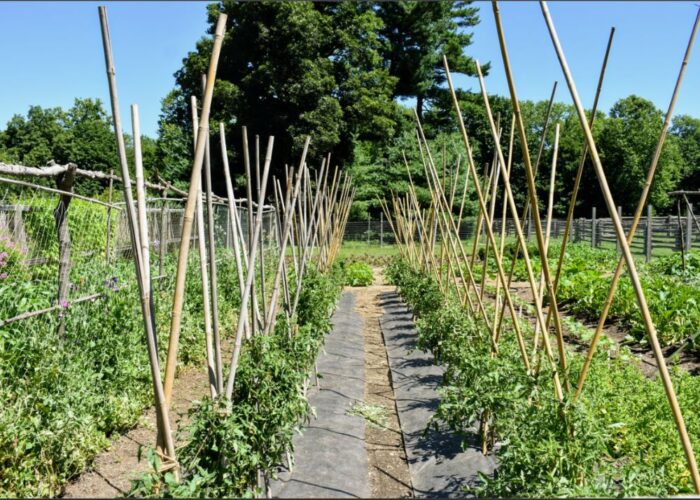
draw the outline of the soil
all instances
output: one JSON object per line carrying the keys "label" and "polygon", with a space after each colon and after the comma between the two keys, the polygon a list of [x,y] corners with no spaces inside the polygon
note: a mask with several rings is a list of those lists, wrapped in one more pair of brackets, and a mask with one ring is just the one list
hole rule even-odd
{"label": "soil", "polygon": [[[603,329],[603,334],[615,342],[618,346],[627,345],[630,349],[631,353],[639,359],[639,368],[646,377],[655,378],[658,372],[656,359],[650,346],[642,344],[636,340],[630,342],[627,338],[628,333],[621,325],[609,320]],[[700,358],[696,353],[685,351],[678,356],[678,366],[693,375],[700,375]],[[510,288],[511,292],[527,303],[534,304],[534,296],[529,282],[519,282],[513,281]],[[564,339],[569,349],[586,354],[589,344],[568,333],[567,326],[563,325]],[[583,319],[572,314],[568,314],[565,308],[560,308],[559,312],[562,317],[572,317],[588,328],[595,330],[598,322]],[[667,361],[667,365],[671,364],[668,359],[678,346],[668,346],[661,349]],[[533,315],[528,318],[534,327],[536,319]],[[495,281],[487,280],[488,285],[495,286]],[[486,291],[486,295],[493,300],[493,295]],[[546,316],[548,308],[544,307],[543,312]]]}
{"label": "soil", "polygon": [[[137,426],[114,441],[109,448],[96,457],[90,469],[65,487],[63,496],[70,498],[113,498],[128,493],[131,487],[131,481],[149,470],[146,451],[148,447],[153,447],[156,440],[156,421],[155,408],[151,407],[142,415]],[[187,411],[192,405],[194,401],[209,394],[208,377],[203,367],[189,367],[179,374],[174,383],[172,407],[170,413],[171,425],[180,432],[175,432],[175,446],[182,444],[186,436],[181,430],[187,427]],[[143,447],[142,460],[138,460],[139,448]]]}
{"label": "soil", "polygon": [[380,427],[368,423],[365,429],[365,439],[369,465],[369,479],[372,498],[388,498],[413,497],[413,492],[403,439],[396,406],[385,342],[379,321],[383,313],[383,309],[379,302],[379,297],[381,293],[393,290],[393,287],[384,285],[381,270],[374,268],[375,285],[367,287],[351,287],[356,297],[356,307],[364,320],[365,376],[365,404],[381,406],[385,409],[386,426]]}

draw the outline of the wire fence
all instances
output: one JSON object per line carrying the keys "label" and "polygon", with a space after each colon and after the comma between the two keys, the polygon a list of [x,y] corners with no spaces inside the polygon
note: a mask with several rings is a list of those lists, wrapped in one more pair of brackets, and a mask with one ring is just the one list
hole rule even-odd
{"label": "wire fence", "polygon": [[[700,247],[700,230],[690,204],[686,215],[651,216],[651,209],[640,221],[631,244],[631,252],[644,256],[648,260],[655,256],[664,255],[675,251],[688,250]],[[596,217],[596,209],[593,207],[591,218],[578,218],[573,220],[569,238],[573,242],[589,242],[594,248],[616,248],[620,251],[611,217],[601,218]],[[348,221],[344,237],[345,241],[360,241],[369,244],[390,245],[395,243],[391,222],[381,218],[375,219]],[[459,225],[459,235],[461,240],[468,240],[474,237],[477,224],[476,216],[462,219]],[[563,238],[566,220],[553,218],[551,222],[551,239]],[[516,237],[516,228],[512,219],[505,219],[505,237]],[[523,226],[523,231],[527,240],[532,241],[534,237],[534,228],[531,218]],[[627,234],[633,223],[633,216],[622,216],[620,221]],[[494,221],[492,227],[495,234],[501,234],[503,222],[499,219]],[[442,240],[437,228],[432,237],[438,241]],[[413,238],[417,239],[422,237],[417,231]],[[487,230],[482,226],[481,232],[484,237]],[[542,219],[542,225],[546,225],[546,219]]]}
{"label": "wire fence", "polygon": [[[108,281],[120,273],[133,271],[131,242],[125,206],[119,191],[112,202],[75,198],[65,195],[49,193],[41,189],[0,183],[0,328],[12,323],[58,311],[61,316],[68,314],[67,307],[98,299],[109,287]],[[150,243],[151,276],[156,280],[164,278],[167,262],[171,263],[180,246],[186,198],[147,198],[147,221]],[[218,262],[232,255],[225,250],[233,250],[233,227],[228,205],[222,202],[213,202],[214,238]],[[274,252],[277,248],[276,216],[273,207],[265,207],[263,211],[262,249],[266,252]],[[246,205],[238,204],[237,209],[244,246],[248,245],[248,211]],[[200,233],[196,216],[190,242],[192,250],[190,254],[196,257]],[[19,299],[16,290],[27,289],[26,300]],[[206,227],[206,204],[204,204]]]}

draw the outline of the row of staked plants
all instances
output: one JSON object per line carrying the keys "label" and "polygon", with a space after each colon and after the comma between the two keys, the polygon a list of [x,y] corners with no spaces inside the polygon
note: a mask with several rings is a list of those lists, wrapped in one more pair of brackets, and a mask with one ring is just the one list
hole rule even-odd
{"label": "row of staked plants", "polygon": [[[60,494],[67,481],[84,470],[96,454],[108,446],[111,437],[136,425],[144,408],[152,405],[152,388],[133,261],[118,258],[108,266],[101,258],[71,270],[71,297],[80,297],[102,292],[102,296],[92,301],[61,304],[66,329],[60,337],[58,315],[54,312],[0,326],[0,443],[0,496],[54,496]],[[40,277],[55,273],[55,262],[42,266],[23,266],[17,256],[7,254],[2,269],[6,276],[0,280],[0,310],[4,319],[49,307],[55,303],[56,281]],[[196,262],[191,262],[189,268],[179,356],[184,366],[199,363],[204,359],[204,351],[201,280]],[[239,305],[239,295],[233,258],[221,258],[218,296],[223,325],[230,325]],[[175,254],[170,254],[164,262],[164,278],[154,284],[154,301],[157,321],[162,332],[169,323],[170,309],[174,286]],[[167,349],[167,337],[158,339],[160,358],[164,360]]]}
{"label": "row of staked plants", "polygon": [[[480,318],[472,317],[461,304],[454,291],[441,292],[435,279],[411,268],[405,261],[397,259],[388,268],[387,275],[416,315],[420,349],[432,352],[437,362],[446,368],[440,389],[440,402],[432,425],[445,424],[464,437],[464,446],[486,416],[490,425],[488,440],[497,443],[492,449],[498,465],[494,475],[483,476],[472,492],[482,496],[513,496],[536,497],[566,496],[662,496],[694,492],[693,486],[667,400],[660,381],[644,377],[635,358],[626,347],[598,350],[582,395],[575,403],[569,393],[561,403],[555,397],[550,373],[544,368],[538,376],[528,375],[522,364],[511,321],[507,319],[496,357],[491,355],[489,333]],[[673,380],[695,450],[700,446],[700,381],[680,369],[672,368]],[[583,361],[581,353],[568,353],[569,377],[575,384]],[[523,319],[521,326],[526,339],[533,339],[533,328]]]}
{"label": "row of staked plants", "polygon": [[272,334],[254,336],[243,348],[232,400],[204,398],[189,411],[191,423],[185,430],[187,443],[177,451],[182,474],[178,483],[170,472],[163,475],[158,473],[158,459],[152,452],[149,458],[154,470],[133,483],[131,495],[173,497],[251,497],[262,494],[257,484],[259,471],[271,478],[287,451],[293,451],[292,437],[308,419],[311,411],[304,389],[326,335],[331,329],[330,318],[343,282],[347,279],[340,265],[335,264],[329,273],[323,274],[314,269],[308,270],[303,280],[296,317],[288,321],[281,315]]}
{"label": "row of staked plants", "polygon": [[[685,267],[681,253],[655,258],[649,264],[638,262],[638,269],[653,320],[662,346],[678,344],[690,339],[692,347],[697,348],[696,337],[700,329],[700,287],[700,252],[695,251],[685,255]],[[595,249],[584,243],[570,243],[567,247],[557,294],[557,298],[561,305],[576,316],[591,321],[597,321],[607,297],[612,276],[620,257],[613,249]],[[624,271],[610,309],[608,321],[616,323],[642,344],[646,343],[646,332],[629,275]],[[515,265],[514,280],[527,281],[527,271],[521,254]],[[561,247],[553,243],[548,253],[551,270],[556,268]],[[539,255],[536,245],[528,248],[537,277],[540,270]],[[514,243],[505,250],[506,262],[512,257],[515,247]],[[496,272],[495,260],[489,256],[489,271]]]}

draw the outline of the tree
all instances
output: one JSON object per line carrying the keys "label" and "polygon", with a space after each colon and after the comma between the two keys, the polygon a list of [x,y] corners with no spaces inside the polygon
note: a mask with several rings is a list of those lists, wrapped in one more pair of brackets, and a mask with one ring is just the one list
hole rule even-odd
{"label": "tree", "polygon": [[[16,115],[12,117],[0,138],[0,150],[4,151],[0,156],[27,166],[45,166],[51,159],[60,164],[75,163],[82,169],[108,172],[112,169],[118,170],[119,160],[111,120],[99,99],[82,99],[78,98],[67,112],[59,107],[43,108],[39,106],[30,106],[26,116]],[[144,160],[144,168],[148,173],[155,168],[155,141],[142,136],[142,145]],[[79,177],[76,183],[76,191],[81,194],[92,195],[102,192],[104,188],[104,183]],[[131,137],[126,135],[128,161],[133,162],[133,149]]]}
{"label": "tree", "polygon": [[[286,163],[296,164],[306,135],[312,136],[309,164],[320,164],[320,156],[331,151],[336,162],[343,163],[353,152],[353,139],[376,139],[394,133],[396,105],[391,99],[394,81],[383,67],[379,50],[382,42],[376,34],[381,24],[367,3],[316,4],[309,2],[240,2],[226,0],[209,8],[210,33],[220,10],[227,13],[229,21],[219,63],[211,122],[224,121],[231,136],[228,142],[236,158],[240,158],[240,126],[246,125],[250,134],[259,134],[264,142],[269,134],[275,136],[275,165],[278,170]],[[201,95],[201,74],[206,71],[211,50],[211,39],[202,39],[184,61],[182,69],[176,73],[177,91],[182,96]],[[189,114],[187,99],[180,99],[171,115],[175,120],[165,120],[182,126],[187,124]]]}
{"label": "tree", "polygon": [[682,178],[682,183],[683,189],[692,190],[696,190],[700,188],[700,120],[686,115],[680,115],[674,118],[670,132],[672,136],[676,138],[683,161]]}
{"label": "tree", "polygon": [[[653,103],[640,97],[632,95],[616,102],[611,109],[609,118],[599,140],[599,146],[602,162],[612,191],[617,204],[622,206],[624,211],[630,212],[636,209],[663,123],[663,113],[655,107]],[[666,192],[673,190],[681,178],[683,160],[675,137],[669,136],[666,140],[658,165],[650,195],[650,202],[657,209],[662,211],[669,208],[672,201]]]}
{"label": "tree", "polygon": [[[447,56],[451,72],[476,75],[476,68],[473,60],[464,53],[464,49],[471,44],[472,34],[465,31],[479,23],[478,9],[470,6],[470,2],[401,2],[382,2],[377,4],[376,12],[385,24],[380,34],[387,42],[382,54],[388,66],[390,75],[398,79],[393,96],[415,98],[417,111],[421,118],[426,104],[445,92],[443,85],[446,80],[443,67],[442,55]],[[485,63],[483,70],[488,73],[489,65]]]}

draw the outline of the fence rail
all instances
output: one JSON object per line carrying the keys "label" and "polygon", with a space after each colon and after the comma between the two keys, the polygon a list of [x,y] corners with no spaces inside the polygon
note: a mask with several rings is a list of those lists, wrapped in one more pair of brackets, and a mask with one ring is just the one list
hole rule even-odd
{"label": "fence rail", "polygon": [[[684,215],[652,216],[650,208],[640,221],[631,244],[632,253],[644,255],[648,261],[653,256],[675,251],[688,250],[700,247],[700,231],[690,205],[690,213]],[[573,242],[589,242],[593,247],[602,248],[616,247],[620,251],[611,218],[598,218],[594,207],[591,218],[575,218],[568,238]],[[370,244],[394,244],[395,240],[390,223],[383,218],[348,221],[344,237],[346,241],[363,241]],[[462,218],[459,231],[460,239],[465,240],[473,238],[476,227],[476,217]],[[552,219],[551,228],[551,237],[556,240],[563,237],[566,221],[562,219]],[[534,237],[534,229],[531,220],[525,222],[523,229],[527,240],[531,241]],[[505,233],[507,237],[516,237],[515,225],[512,219],[506,219]],[[633,216],[622,216],[621,221],[627,234],[633,222]],[[493,222],[494,234],[500,234],[503,222],[499,219]],[[432,236],[440,241],[439,231]],[[485,235],[485,228],[482,228],[482,235]],[[415,234],[416,240],[421,235]],[[541,223],[546,224],[546,218]]]}

